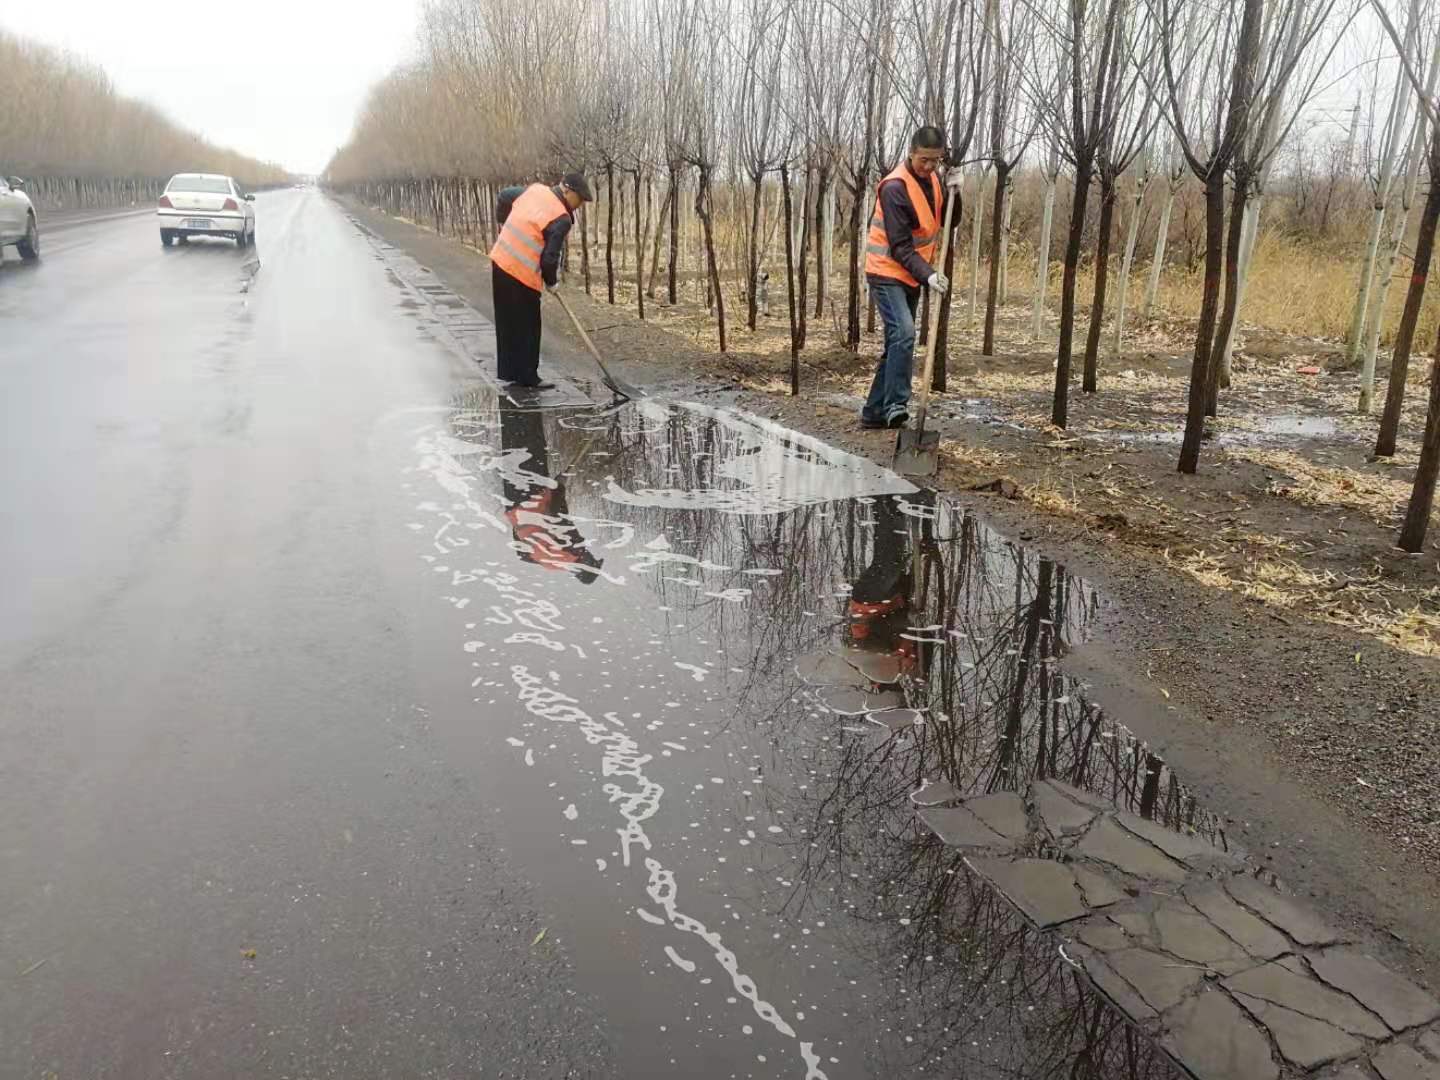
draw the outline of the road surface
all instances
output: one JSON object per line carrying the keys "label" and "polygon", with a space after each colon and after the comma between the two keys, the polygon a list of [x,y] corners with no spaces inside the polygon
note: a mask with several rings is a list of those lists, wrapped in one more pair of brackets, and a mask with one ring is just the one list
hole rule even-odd
{"label": "road surface", "polygon": [[[0,265],[0,515],[0,685],[0,1076],[22,1078],[814,1077],[1169,1076],[1171,1068],[1082,986],[1058,951],[916,824],[911,791],[940,772],[995,791],[1022,785],[1031,759],[1077,763],[1112,794],[1187,803],[1173,776],[1127,774],[1124,735],[1106,733],[1050,660],[1083,636],[1096,599],[1079,583],[872,465],[724,406],[648,399],[615,409],[584,371],[567,371],[557,394],[511,401],[486,377],[488,326],[423,269],[368,234],[321,192],[261,194],[254,251],[217,241],[163,251],[149,217],[120,216],[48,234],[38,266]],[[930,675],[930,713],[869,712],[900,703],[900,676]]]}

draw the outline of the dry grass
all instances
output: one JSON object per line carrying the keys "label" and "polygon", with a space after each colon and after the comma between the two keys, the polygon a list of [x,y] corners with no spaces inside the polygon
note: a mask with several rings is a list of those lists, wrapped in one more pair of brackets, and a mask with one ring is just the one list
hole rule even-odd
{"label": "dry grass", "polygon": [[[1388,527],[1394,526],[1403,514],[1411,493],[1411,485],[1399,479],[1351,468],[1340,468],[1316,464],[1290,451],[1247,449],[1229,451],[1228,458],[1251,462],[1289,477],[1288,481],[1275,480],[1269,487],[1270,493],[1302,505],[1316,508],[1341,507],[1360,512],[1378,524]],[[1440,521],[1440,509],[1436,510],[1435,520]]]}

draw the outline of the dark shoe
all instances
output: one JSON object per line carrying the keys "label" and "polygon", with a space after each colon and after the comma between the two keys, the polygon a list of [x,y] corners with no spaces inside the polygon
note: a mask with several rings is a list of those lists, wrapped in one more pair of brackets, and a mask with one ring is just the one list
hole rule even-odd
{"label": "dark shoe", "polygon": [[888,421],[887,426],[892,429],[904,428],[908,423],[909,417],[908,412],[902,411],[890,417]]}
{"label": "dark shoe", "polygon": [[888,425],[886,422],[872,419],[862,415],[859,422],[861,428],[868,430],[884,430]]}

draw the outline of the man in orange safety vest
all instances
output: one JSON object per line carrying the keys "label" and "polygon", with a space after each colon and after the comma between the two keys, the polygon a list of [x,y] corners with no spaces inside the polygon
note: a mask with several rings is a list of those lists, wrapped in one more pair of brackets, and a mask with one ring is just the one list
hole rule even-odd
{"label": "man in orange safety vest", "polygon": [[[884,327],[884,347],[860,421],[864,428],[898,428],[907,424],[916,329],[915,318],[923,284],[932,291],[932,301],[938,304],[950,285],[945,274],[933,265],[947,198],[958,198],[962,175],[959,168],[950,168],[943,185],[937,171],[946,158],[944,131],[929,125],[915,131],[906,160],[880,181],[867,237],[865,265],[867,282]],[[959,213],[952,218],[952,226],[958,223]]]}
{"label": "man in orange safety vest", "polygon": [[551,389],[554,384],[540,380],[538,370],[541,334],[541,298],[544,288],[555,284],[564,242],[580,205],[594,200],[583,174],[570,172],[554,187],[543,184],[508,187],[499,192],[496,211],[501,228],[491,253],[498,378],[507,383],[537,389]]}

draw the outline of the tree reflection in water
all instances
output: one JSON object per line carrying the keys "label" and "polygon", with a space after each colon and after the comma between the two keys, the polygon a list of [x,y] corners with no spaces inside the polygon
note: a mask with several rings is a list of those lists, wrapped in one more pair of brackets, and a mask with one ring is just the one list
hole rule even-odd
{"label": "tree reflection in water", "polygon": [[[1173,827],[1192,827],[1224,846],[1224,832],[1159,758],[1104,713],[1060,667],[1066,651],[1089,633],[1102,603],[1091,588],[1056,564],[997,536],[972,516],[923,491],[843,498],[822,475],[824,452],[802,440],[778,441],[714,410],[646,404],[605,414],[555,411],[511,419],[502,434],[525,427],[534,484],[506,482],[504,495],[521,507],[547,482],[569,490],[568,507],[549,503],[549,533],[578,550],[614,548],[607,572],[629,559],[624,587],[650,591],[650,606],[714,644],[734,672],[725,686],[726,723],[765,742],[765,808],[793,824],[784,842],[786,871],[761,887],[759,903],[797,926],[826,926],[869,981],[866,1022],[893,1033],[867,1044],[872,1076],[912,1069],[963,1076],[1154,1078],[1178,1076],[1173,1065],[1094,992],[1059,950],[1059,938],[1033,929],[917,822],[911,794],[926,781],[947,781],[962,793],[1024,790],[1033,779],[1059,778]],[[825,687],[801,678],[801,668],[858,689],[894,688],[920,720],[897,729],[828,710]],[[482,391],[453,415],[451,434],[469,442],[493,440],[496,418]]]}

